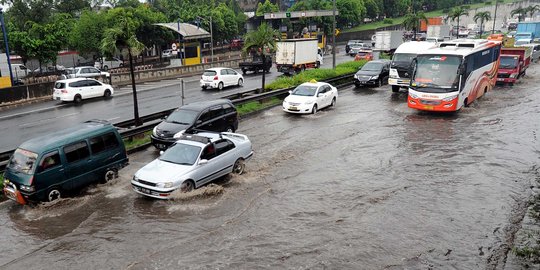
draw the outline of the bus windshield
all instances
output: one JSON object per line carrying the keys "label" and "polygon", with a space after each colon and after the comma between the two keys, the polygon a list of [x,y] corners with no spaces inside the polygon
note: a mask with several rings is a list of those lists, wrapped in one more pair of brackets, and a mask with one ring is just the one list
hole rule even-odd
{"label": "bus windshield", "polygon": [[417,91],[426,92],[451,92],[457,90],[459,81],[458,70],[461,63],[461,57],[457,56],[439,55],[424,55],[417,57],[416,71],[411,82],[411,87],[415,88]]}

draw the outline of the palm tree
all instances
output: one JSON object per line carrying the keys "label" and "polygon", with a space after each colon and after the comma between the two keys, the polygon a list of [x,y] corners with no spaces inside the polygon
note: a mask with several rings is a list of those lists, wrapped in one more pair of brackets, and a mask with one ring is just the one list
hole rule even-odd
{"label": "palm tree", "polygon": [[476,23],[480,20],[480,38],[482,38],[482,34],[483,30],[484,22],[491,20],[491,16],[489,11],[482,11],[484,12],[479,12],[475,14],[474,18],[473,18]]}
{"label": "palm tree", "polygon": [[457,18],[457,26],[456,37],[459,38],[459,34],[460,18],[461,16],[468,15],[468,9],[463,6],[459,6],[454,8],[449,12],[448,17],[452,19],[452,21],[456,20]]}
{"label": "palm tree", "polygon": [[[245,40],[243,49],[246,54],[253,49],[255,49],[260,52],[261,58],[264,64],[266,60],[265,53],[266,49],[274,50],[276,45],[275,37],[278,36],[278,32],[266,23],[262,23],[257,30],[250,32],[245,35]],[[262,75],[262,91],[264,91],[265,83],[265,76],[266,70],[263,70]]]}
{"label": "palm tree", "polygon": [[424,13],[423,12],[419,12],[417,13],[410,13],[406,15],[404,20],[402,24],[407,30],[412,30],[414,35],[413,39],[416,40],[416,35],[418,28],[420,28],[421,21],[425,21],[427,25],[428,20]]}
{"label": "palm tree", "polygon": [[136,23],[131,12],[124,9],[117,13],[119,14],[116,20],[118,22],[116,26],[105,30],[103,38],[101,42],[101,50],[106,55],[112,55],[122,49],[127,49],[128,53],[132,83],[133,98],[134,104],[134,115],[135,125],[139,126],[143,124],[139,117],[138,110],[137,96],[132,56],[140,54],[144,50],[144,45],[138,41],[135,34],[136,30]]}
{"label": "palm tree", "polygon": [[511,11],[511,13],[510,13],[512,17],[516,15],[518,15],[518,21],[521,22],[526,14],[528,10],[526,8],[519,7]]}
{"label": "palm tree", "polygon": [[525,12],[525,13],[529,13],[530,17],[532,18],[535,13],[539,11],[540,11],[540,6],[538,5],[531,5],[531,6],[524,8]]}

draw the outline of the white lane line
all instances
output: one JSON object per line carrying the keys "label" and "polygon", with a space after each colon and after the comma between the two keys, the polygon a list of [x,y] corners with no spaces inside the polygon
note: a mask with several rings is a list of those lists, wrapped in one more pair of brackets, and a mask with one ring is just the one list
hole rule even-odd
{"label": "white lane line", "polygon": [[108,119],[105,121],[111,122],[113,120],[121,118],[119,117],[114,117],[109,119]]}
{"label": "white lane line", "polygon": [[19,125],[19,127],[26,127],[31,126],[37,124],[41,124],[45,121],[49,120],[53,120],[66,117],[72,116],[80,114],[80,113],[76,112],[78,113],[67,114],[57,117],[53,117],[49,118],[41,119],[37,121],[32,122]]}
{"label": "white lane line", "polygon": [[48,110],[55,109],[61,107],[69,105],[67,104],[62,104],[58,105],[55,105],[55,106],[38,109],[19,113],[2,116],[0,116],[0,119],[12,118],[13,117],[24,115],[32,113],[40,112]]}

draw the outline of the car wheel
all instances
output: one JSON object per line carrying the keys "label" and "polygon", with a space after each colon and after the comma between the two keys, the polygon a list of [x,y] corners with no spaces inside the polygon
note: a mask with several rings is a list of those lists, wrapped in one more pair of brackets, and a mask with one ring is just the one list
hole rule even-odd
{"label": "car wheel", "polygon": [[103,68],[104,71],[108,71],[108,67],[106,64]]}
{"label": "car wheel", "polygon": [[220,82],[218,85],[218,90],[223,90],[224,86],[223,82]]}
{"label": "car wheel", "polygon": [[106,183],[118,177],[118,173],[117,170],[113,169],[107,169],[107,170],[104,175],[104,177],[102,181],[102,183]]}
{"label": "car wheel", "polygon": [[398,86],[392,85],[392,92],[396,93],[399,92],[400,87]]}
{"label": "car wheel", "polygon": [[77,94],[77,96],[76,94],[73,101],[75,102],[73,103],[80,103],[82,101],[82,97],[81,96]]}
{"label": "car wheel", "polygon": [[111,97],[111,91],[108,89],[107,88],[104,92],[104,97],[107,98]]}
{"label": "car wheel", "polygon": [[183,182],[180,188],[182,192],[189,192],[193,190],[194,190],[195,186],[193,181],[191,180],[187,180]]}
{"label": "car wheel", "polygon": [[317,104],[315,104],[312,109],[312,112],[310,113],[315,114],[317,113]]}
{"label": "car wheel", "polygon": [[242,69],[243,76],[244,75],[246,75],[246,69]]}
{"label": "car wheel", "polygon": [[203,90],[206,90],[208,88],[205,86],[201,86],[202,91]]}
{"label": "car wheel", "polygon": [[242,85],[243,87],[243,79],[240,78],[238,81],[238,84],[237,85],[241,87]]}
{"label": "car wheel", "polygon": [[336,99],[335,96],[332,100],[331,105],[329,106],[334,107],[336,104]]}
{"label": "car wheel", "polygon": [[316,69],[320,68],[320,62],[318,61],[317,60],[315,68],[318,68]]}
{"label": "car wheel", "polygon": [[235,174],[241,175],[245,170],[245,164],[243,159],[237,159],[233,167],[233,171],[231,171]]}
{"label": "car wheel", "polygon": [[227,127],[226,132],[234,133],[234,128],[232,126],[228,126],[230,127]]}
{"label": "car wheel", "polygon": [[50,202],[57,200],[61,198],[61,192],[59,188],[55,187],[53,188],[51,188],[47,193],[47,201]]}
{"label": "car wheel", "polygon": [[381,87],[383,83],[382,84],[382,79],[379,79],[377,83],[377,87]]}

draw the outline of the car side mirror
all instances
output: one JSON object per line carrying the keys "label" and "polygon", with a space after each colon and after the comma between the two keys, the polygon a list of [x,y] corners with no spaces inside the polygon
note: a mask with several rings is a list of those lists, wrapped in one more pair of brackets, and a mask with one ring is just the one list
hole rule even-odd
{"label": "car side mirror", "polygon": [[320,97],[324,95],[324,93],[319,93],[318,92],[317,97]]}
{"label": "car side mirror", "polygon": [[292,90],[289,90],[288,93],[291,94],[292,94]]}
{"label": "car side mirror", "polygon": [[199,165],[204,165],[208,163],[208,160],[206,159],[201,159],[198,164]]}

